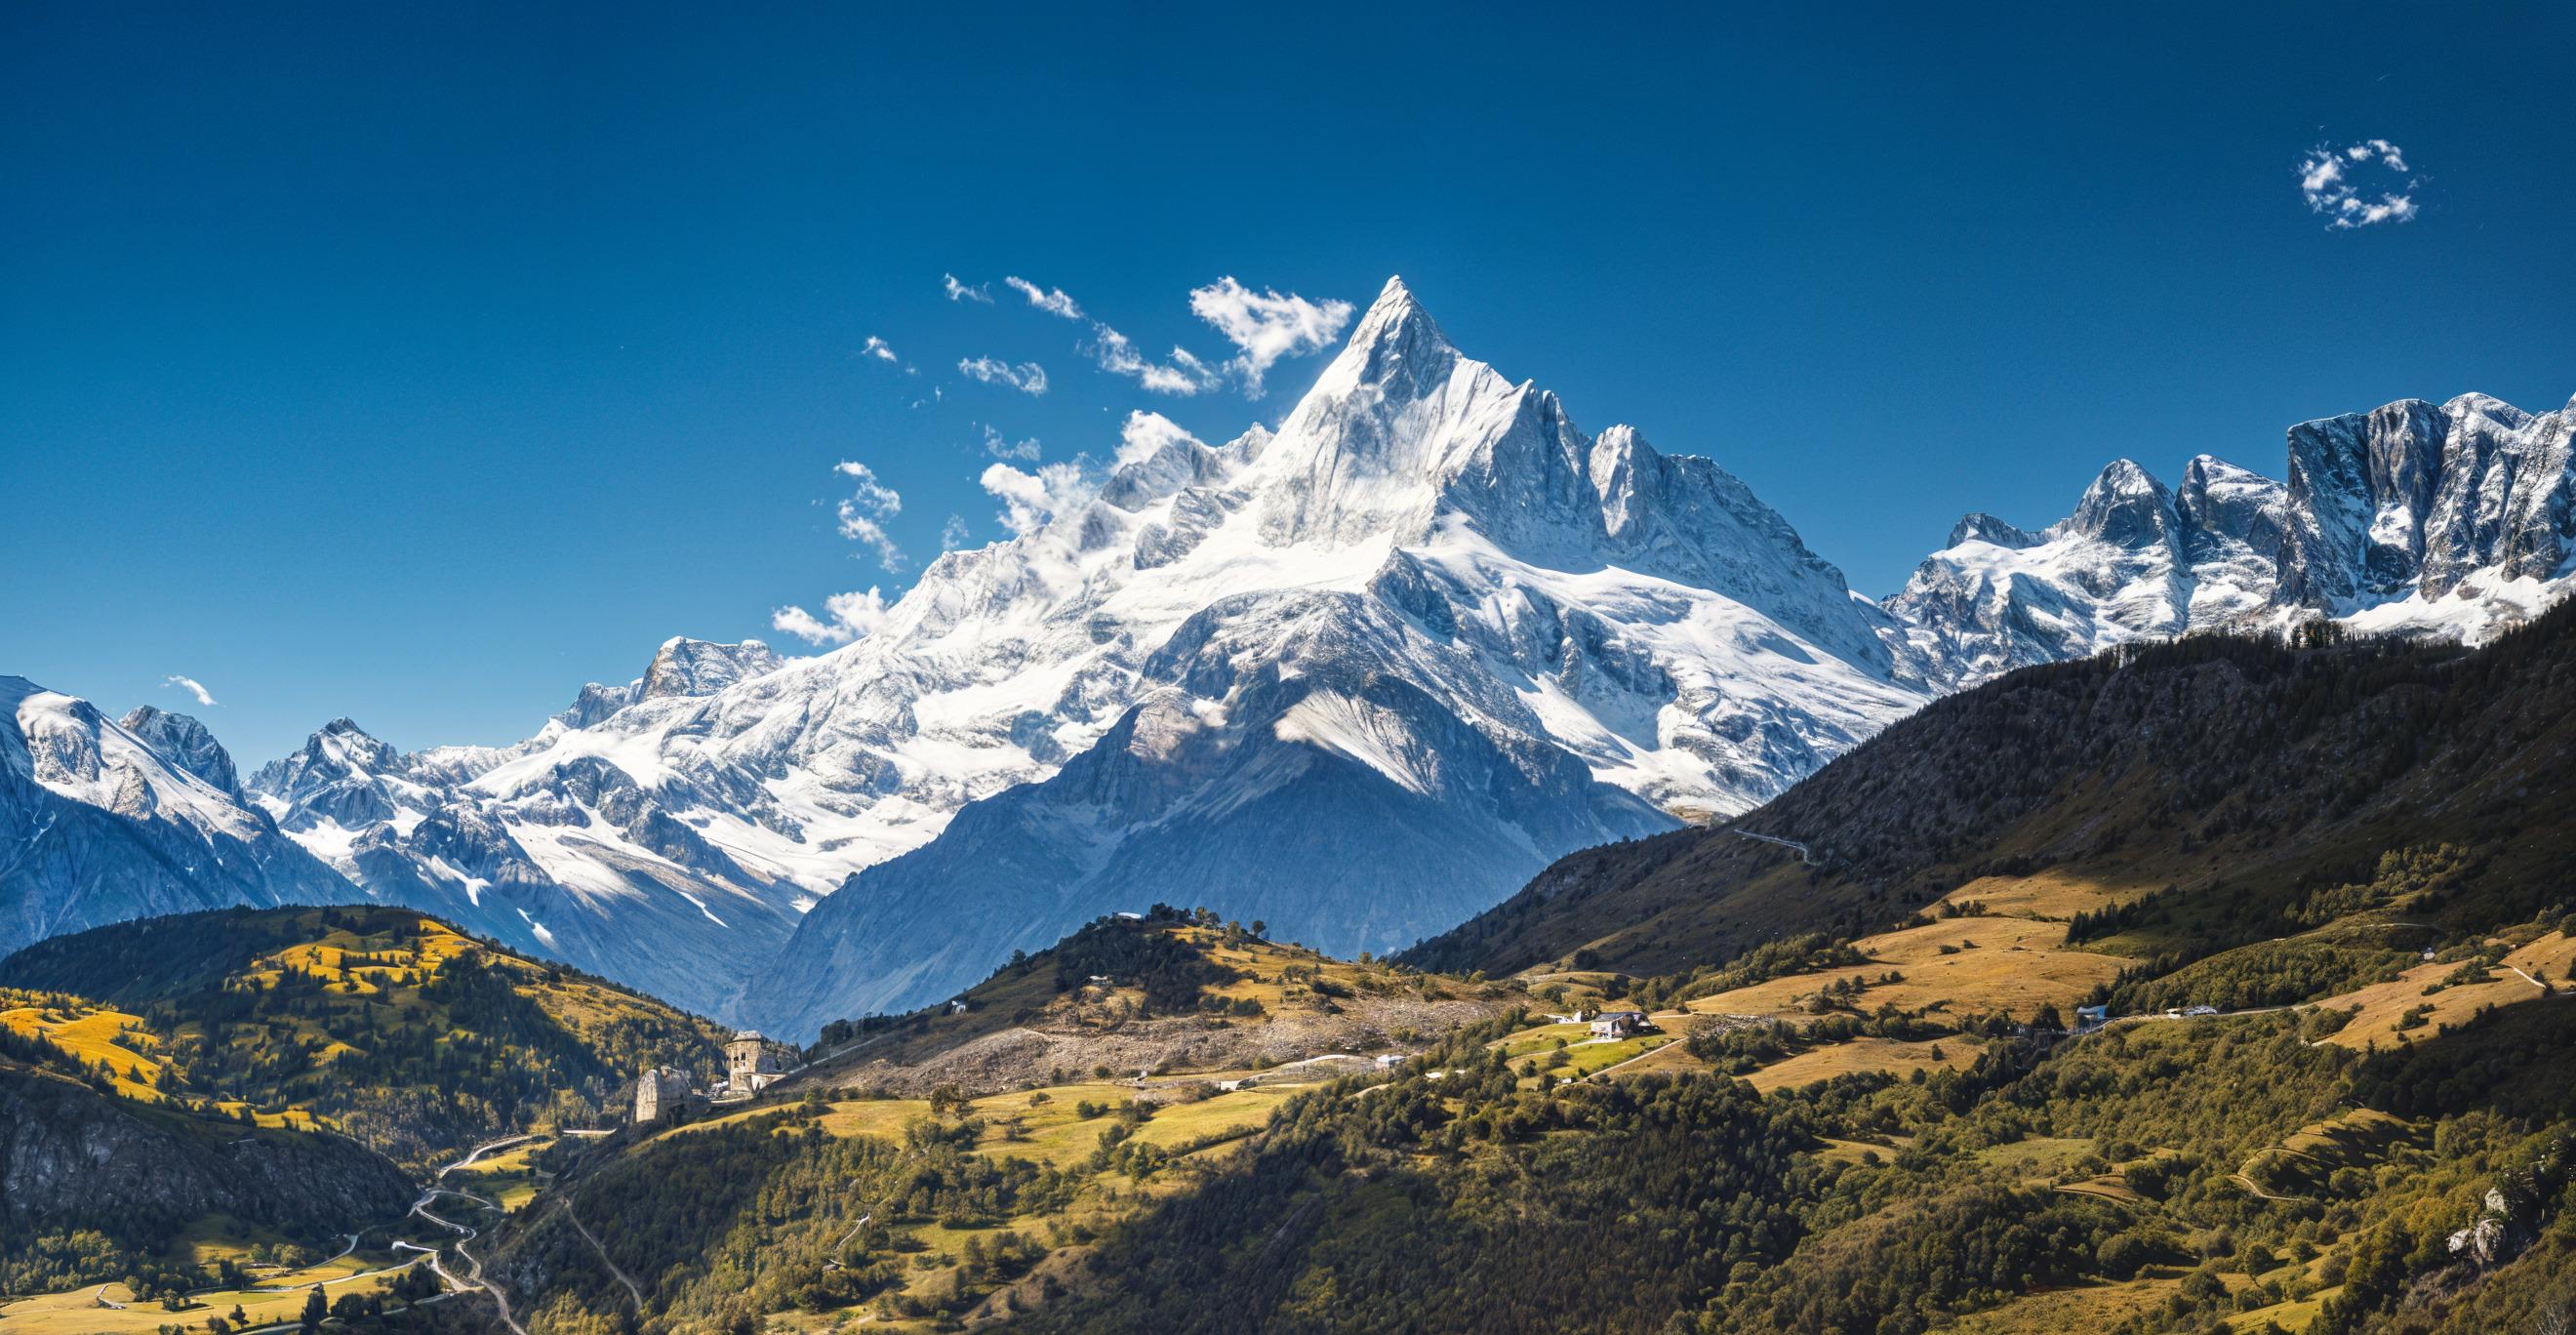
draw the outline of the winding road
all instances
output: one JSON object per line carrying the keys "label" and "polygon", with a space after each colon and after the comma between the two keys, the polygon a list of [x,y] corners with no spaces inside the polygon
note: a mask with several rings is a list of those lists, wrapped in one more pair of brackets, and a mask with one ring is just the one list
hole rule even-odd
{"label": "winding road", "polygon": [[[439,1195],[453,1195],[488,1206],[489,1202],[465,1192],[433,1185],[415,1201],[409,1212],[460,1235],[455,1250],[469,1268],[470,1274],[462,1277],[444,1267],[438,1250],[403,1241],[393,1242],[393,1249],[426,1252],[430,1266],[444,1281],[460,1291],[480,1291],[494,1299],[501,1324],[516,1335],[528,1335],[524,1328],[513,1318],[506,1294],[499,1285],[483,1279],[483,1265],[462,1245],[478,1236],[477,1230],[432,1213],[427,1206]],[[487,1153],[535,1139],[526,1134],[481,1144],[458,1162],[441,1167],[435,1176],[443,1179],[448,1173],[478,1163]]]}
{"label": "winding road", "polygon": [[1730,828],[1729,832],[1742,837],[1787,848],[1796,852],[1804,864],[1810,866],[1826,866],[1826,860],[1817,856],[1809,845],[1800,841],[1757,833],[1741,829]]}

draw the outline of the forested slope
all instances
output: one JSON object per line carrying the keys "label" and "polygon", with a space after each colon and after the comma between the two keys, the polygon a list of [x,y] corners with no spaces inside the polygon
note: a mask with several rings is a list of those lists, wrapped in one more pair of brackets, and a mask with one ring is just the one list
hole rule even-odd
{"label": "forested slope", "polygon": [[[1706,964],[1780,933],[1820,929],[1851,936],[1895,924],[1955,888],[1988,876],[2011,880],[2040,875],[2122,897],[2163,889],[2232,907],[2211,914],[2212,945],[2252,939],[2322,886],[2372,880],[2386,852],[2448,843],[2479,865],[2473,889],[2441,911],[2449,924],[2513,920],[2565,893],[2560,871],[2576,853],[2576,820],[2534,819],[2576,803],[2576,603],[2480,650],[2381,639],[2300,647],[2218,635],[2023,671],[1933,704],[1737,822],[1584,851],[1559,861],[1511,899],[1402,957],[1423,968],[1501,973],[1552,963],[1656,975]],[[1733,832],[1740,829],[1809,843],[1825,865]]]}
{"label": "forested slope", "polygon": [[521,958],[409,910],[374,907],[218,911],[119,924],[40,943],[0,961],[0,985],[41,994],[0,1005],[15,1028],[105,1041],[130,1036],[106,1061],[128,1095],[269,1124],[332,1125],[417,1168],[479,1138],[523,1128],[541,1119],[586,1124],[619,1111],[639,1069],[676,1063],[712,1076],[724,1031],[658,1002],[558,965]]}

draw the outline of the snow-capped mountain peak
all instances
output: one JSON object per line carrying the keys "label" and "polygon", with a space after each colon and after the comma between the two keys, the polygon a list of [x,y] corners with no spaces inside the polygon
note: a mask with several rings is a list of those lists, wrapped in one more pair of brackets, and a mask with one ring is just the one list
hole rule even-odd
{"label": "snow-capped mountain peak", "polygon": [[[821,660],[836,674],[891,673],[910,686],[911,726],[964,722],[923,657],[975,630],[985,665],[1006,627],[1008,689],[977,694],[1037,706],[1008,725],[1041,780],[967,807],[929,844],[862,872],[808,915],[783,967],[757,981],[747,1003],[757,1021],[796,1032],[834,1014],[915,1000],[978,975],[1000,949],[1039,942],[1106,905],[1220,881],[1305,938],[1346,949],[1395,945],[1492,896],[1572,842],[1653,828],[1675,811],[1739,811],[1921,701],[1923,686],[1896,669],[1895,628],[1736,479],[1705,459],[1661,454],[1626,426],[1587,436],[1556,396],[1461,354],[1400,280],[1390,282],[1276,433],[1216,449],[1175,441],[1125,462],[1093,503],[1007,545],[942,558],[871,640]],[[1456,824],[1479,857],[1444,856],[1393,883],[1423,833],[1381,828],[1387,820]],[[1012,922],[1007,942],[957,942],[945,919],[960,910]],[[1347,842],[1291,855],[1275,842],[1319,821],[1339,822]],[[1385,783],[1384,801],[1363,817],[1321,814],[1350,791]]]}
{"label": "snow-capped mountain peak", "polygon": [[0,676],[0,911],[0,954],[48,936],[135,917],[241,904],[318,903],[361,898],[358,891],[280,833],[265,815],[241,802],[230,783],[231,761],[197,721],[147,708],[114,723],[89,702],[10,676]]}
{"label": "snow-capped mountain peak", "polygon": [[224,794],[239,794],[241,786],[232,758],[200,720],[188,715],[169,713],[147,704],[130,711],[118,725],[139,738],[165,759]]}
{"label": "snow-capped mountain peak", "polygon": [[[1497,897],[1557,851],[1759,801],[1925,698],[1919,652],[1741,482],[1706,459],[1661,453],[1624,425],[1588,436],[1554,395],[1463,355],[1400,280],[1391,280],[1280,427],[1211,446],[1148,414],[1130,420],[1116,460],[1043,497],[1028,496],[1016,537],[935,560],[871,635],[821,656],[782,660],[763,647],[673,640],[626,686],[595,684],[525,743],[400,754],[329,728],[251,783],[284,827],[352,876],[395,895],[432,897],[487,930],[705,1007],[798,1027],[836,1008],[893,1004],[981,974],[997,944],[989,923],[941,922],[962,891],[905,887],[859,874],[894,861],[1011,867],[1030,931],[1052,934],[1182,865],[1219,880],[1297,865],[1258,831],[1381,782],[1398,794],[1356,816],[1351,850],[1385,854],[1337,874],[1373,908],[1338,914],[1334,889],[1282,896],[1269,918],[1327,945],[1397,946]],[[815,983],[792,958],[738,1006],[733,994],[806,908],[873,941],[864,995]],[[647,921],[699,933],[691,959],[649,941],[621,953]],[[1209,837],[1187,860],[1150,853],[1192,827]],[[1405,864],[1425,869],[1403,886],[1384,879]],[[961,811],[992,810],[951,838]]]}
{"label": "snow-capped mountain peak", "polygon": [[785,660],[758,639],[729,644],[673,636],[659,648],[639,683],[638,699],[710,695],[740,681],[778,669]]}
{"label": "snow-capped mountain peak", "polygon": [[2034,534],[1981,514],[1962,519],[1945,548],[1927,559],[1889,607],[1932,637],[1935,660],[1955,684],[1968,685],[2017,666],[2080,656],[2123,641],[2206,628],[2273,628],[2324,615],[2360,629],[2482,638],[2531,614],[2563,592],[2576,570],[2576,466],[2569,455],[2576,408],[2535,416],[2486,395],[2470,394],[2439,404],[2410,399],[2289,428],[2287,484],[2205,454],[2192,459],[2173,493],[2131,460],[2114,461],[2087,489],[2070,518]]}
{"label": "snow-capped mountain peak", "polygon": [[2108,464],[2084,492],[2071,516],[2064,523],[2064,531],[2107,542],[2132,550],[2172,541],[2178,525],[2172,494],[2162,483],[2135,461],[2123,458]]}

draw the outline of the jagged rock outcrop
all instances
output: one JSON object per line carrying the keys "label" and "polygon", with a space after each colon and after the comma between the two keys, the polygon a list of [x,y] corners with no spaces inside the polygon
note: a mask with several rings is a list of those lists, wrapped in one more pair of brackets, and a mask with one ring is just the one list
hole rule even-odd
{"label": "jagged rock outcrop", "polygon": [[2478,641],[2526,619],[2564,594],[2576,569],[2576,468],[2569,449],[2576,408],[2535,416],[2483,395],[2466,395],[2441,405],[2406,399],[2372,411],[2303,423],[2290,429],[2286,485],[2203,454],[2191,462],[2175,492],[2126,459],[2106,467],[2067,519],[2034,534],[1980,513],[1962,519],[1944,549],[1928,557],[1888,609],[1924,631],[1939,676],[1952,686],[1971,685],[2017,667],[2083,656],[2118,643],[2209,629],[2280,629],[2313,617],[2340,619],[2356,630],[2440,635]]}
{"label": "jagged rock outcrop", "polygon": [[232,758],[200,720],[186,715],[168,713],[148,705],[131,710],[118,724],[175,766],[191,774],[219,792],[236,797],[241,794],[241,784]]}

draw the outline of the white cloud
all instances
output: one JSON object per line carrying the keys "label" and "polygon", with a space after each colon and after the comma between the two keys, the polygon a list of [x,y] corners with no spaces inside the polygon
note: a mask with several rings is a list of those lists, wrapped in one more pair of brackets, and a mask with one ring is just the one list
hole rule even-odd
{"label": "white cloud", "polygon": [[869,356],[885,362],[893,362],[899,359],[883,337],[871,335],[866,340],[862,350],[863,355]]}
{"label": "white cloud", "polygon": [[1034,362],[1014,366],[991,357],[977,357],[970,359],[962,359],[958,364],[959,371],[973,379],[986,383],[1002,384],[1032,395],[1043,395],[1048,387],[1048,378],[1042,367]]}
{"label": "white cloud", "polygon": [[1085,349],[1104,370],[1137,379],[1146,390],[1188,397],[1218,384],[1216,372],[1178,346],[1173,351],[1173,364],[1167,365],[1146,360],[1129,338],[1104,323],[1093,323],[1093,341]]}
{"label": "white cloud", "polygon": [[1121,442],[1116,451],[1116,464],[1123,466],[1148,458],[1168,445],[1179,443],[1194,443],[1197,439],[1182,427],[1156,412],[1133,410],[1122,425]]}
{"label": "white cloud", "polygon": [[1331,345],[1354,311],[1351,303],[1339,300],[1311,302],[1293,293],[1284,296],[1271,288],[1256,294],[1229,275],[1190,293],[1191,310],[1227,338],[1240,352],[1228,365],[1241,379],[1248,397],[1261,398],[1266,371],[1280,358],[1305,355]]}
{"label": "white cloud", "polygon": [[2412,175],[2401,148],[2388,140],[2375,138],[2340,146],[2318,145],[2301,158],[2298,167],[2302,197],[2312,212],[2325,216],[2329,230],[2349,230],[2387,222],[2402,223],[2412,221],[2420,211],[2413,194],[2422,181]]}
{"label": "white cloud", "polygon": [[1005,276],[1005,284],[1023,294],[1031,305],[1061,318],[1076,320],[1083,318],[1083,313],[1073,298],[1060,289],[1042,289],[1037,285],[1017,276]]}
{"label": "white cloud", "polygon": [[1041,441],[1033,437],[1013,442],[991,425],[981,425],[985,453],[993,458],[1033,462],[1041,456]]}
{"label": "white cloud", "polygon": [[960,514],[951,513],[939,536],[942,552],[957,550],[967,545],[971,538],[971,532],[968,524]]}
{"label": "white cloud", "polygon": [[1017,537],[1037,531],[1049,519],[1086,502],[1097,487],[1088,470],[1075,461],[1040,465],[1034,472],[1023,471],[1003,462],[990,465],[979,478],[981,486],[1005,505],[996,518]]}
{"label": "white cloud", "polygon": [[854,461],[843,461],[835,465],[836,472],[853,480],[853,494],[837,504],[839,534],[870,548],[882,568],[890,572],[900,570],[906,563],[904,555],[882,524],[901,512],[901,495],[878,480],[869,467]]}
{"label": "white cloud", "polygon": [[967,285],[951,274],[943,274],[943,286],[950,300],[955,301],[964,300],[990,305],[993,301],[988,284]]}
{"label": "white cloud", "polygon": [[[1088,320],[1092,337],[1078,348],[1106,371],[1134,379],[1149,392],[1186,396],[1212,389],[1222,382],[1222,373],[1182,348],[1174,347],[1167,362],[1157,362],[1145,356],[1128,337],[1104,322],[1087,317],[1078,303],[1062,289],[1047,289],[1017,276],[1006,276],[1004,283],[1022,294],[1031,306],[1067,320]],[[1273,352],[1259,363],[1264,368],[1280,354]],[[1298,303],[1298,298],[1279,298],[1272,292],[1269,299]],[[1246,381],[1258,388],[1257,372]],[[1347,319],[1347,305],[1336,319]],[[961,362],[961,370],[977,373]]]}
{"label": "white cloud", "polygon": [[184,675],[173,674],[166,677],[162,684],[165,689],[174,686],[179,687],[195,698],[198,705],[205,707],[215,707],[219,704],[207,688],[195,679]]}
{"label": "white cloud", "polygon": [[874,632],[884,624],[889,606],[876,586],[863,591],[831,595],[825,602],[825,616],[819,619],[800,606],[789,605],[772,610],[772,627],[818,646],[845,644]]}

